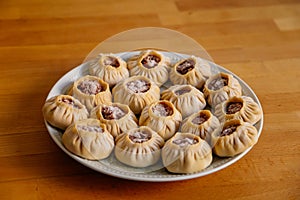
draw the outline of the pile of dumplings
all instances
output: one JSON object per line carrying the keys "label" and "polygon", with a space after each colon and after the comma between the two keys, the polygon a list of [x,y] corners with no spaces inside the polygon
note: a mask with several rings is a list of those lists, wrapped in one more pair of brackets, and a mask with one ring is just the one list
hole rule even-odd
{"label": "pile of dumplings", "polygon": [[[243,96],[242,89],[239,81],[230,74],[221,72],[213,75],[210,64],[203,59],[193,56],[181,60],[172,65],[170,59],[159,51],[151,50],[144,50],[126,60],[114,54],[100,54],[95,62],[89,66],[89,75],[84,76],[75,81],[67,92],[53,97],[47,100],[42,109],[45,120],[51,125],[63,131],[62,142],[66,149],[80,157],[91,160],[100,160],[109,157],[112,153],[119,162],[134,167],[147,167],[155,164],[161,160],[165,168],[172,173],[195,173],[207,168],[212,162],[213,156],[224,157],[229,157],[237,155],[255,144],[258,139],[258,132],[254,125],[262,118],[262,111],[260,107],[251,97]],[[172,83],[171,87],[163,88],[166,82]]]}

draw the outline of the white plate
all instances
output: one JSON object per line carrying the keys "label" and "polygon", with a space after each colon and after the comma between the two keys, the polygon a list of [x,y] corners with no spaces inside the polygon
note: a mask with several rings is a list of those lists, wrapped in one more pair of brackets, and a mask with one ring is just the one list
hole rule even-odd
{"label": "white plate", "polygon": [[[62,132],[50,125],[45,120],[45,124],[51,137],[58,146],[68,155],[80,163],[92,169],[102,173],[116,177],[133,180],[142,181],[160,182],[184,180],[204,176],[215,172],[227,167],[240,159],[248,153],[252,149],[250,148],[236,156],[228,158],[220,158],[215,155],[211,165],[207,168],[197,173],[189,174],[176,174],[170,173],[164,168],[160,162],[153,166],[145,168],[136,168],[127,166],[117,161],[112,153],[110,157],[106,159],[98,161],[92,161],[81,158],[71,153],[63,146],[61,138],[62,136]],[[92,60],[82,64],[67,73],[56,83],[48,94],[47,99],[60,94],[65,93],[72,83],[81,77],[88,74],[88,68],[91,62],[95,62]],[[213,73],[224,72],[231,74],[237,79],[238,79],[242,87],[243,95],[250,96],[261,108],[261,105],[256,95],[248,85],[237,76],[228,70],[214,63],[209,62],[213,70]],[[172,63],[179,61],[180,59],[189,57],[190,55],[166,52],[161,52],[170,58]],[[134,55],[140,52],[125,52],[116,54],[125,60]],[[260,121],[254,125],[258,131],[258,136],[260,136],[263,125],[263,116]],[[167,84],[163,86],[170,86]]]}

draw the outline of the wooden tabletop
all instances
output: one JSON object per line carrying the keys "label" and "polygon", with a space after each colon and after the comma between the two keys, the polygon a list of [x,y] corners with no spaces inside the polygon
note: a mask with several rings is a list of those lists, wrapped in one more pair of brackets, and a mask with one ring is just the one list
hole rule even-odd
{"label": "wooden tabletop", "polygon": [[[300,77],[300,2],[296,0],[270,0],[254,1],[234,0],[222,1],[170,0],[166,1],[152,0],[147,1],[133,0],[120,1],[106,0],[65,0],[55,1],[45,0],[41,1],[10,0],[0,2],[0,199],[157,199],[300,199]],[[186,34],[204,47],[216,63],[225,67],[243,79],[254,90],[261,102],[264,112],[264,127],[258,142],[247,155],[231,166],[212,174],[203,177],[182,181],[158,183],[130,181],[109,176],[92,170],[78,163],[63,152],[51,139],[45,127],[41,110],[47,95],[52,87],[61,76],[81,63],[95,46],[110,36],[129,29],[148,26],[168,28]]]}

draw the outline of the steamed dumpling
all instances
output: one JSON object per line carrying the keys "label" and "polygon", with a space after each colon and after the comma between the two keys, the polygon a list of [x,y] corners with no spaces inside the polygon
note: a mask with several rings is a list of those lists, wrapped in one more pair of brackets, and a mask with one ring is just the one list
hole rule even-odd
{"label": "steamed dumpling", "polygon": [[47,100],[43,106],[42,110],[43,114],[44,117],[47,122],[56,127],[64,130],[65,129],[71,124],[76,121],[79,120],[88,118],[89,114],[85,106],[78,100],[71,96],[67,95],[57,95]]}
{"label": "steamed dumpling", "polygon": [[183,119],[190,115],[203,109],[206,105],[206,101],[203,93],[194,87],[190,85],[175,85],[165,90],[161,93],[161,98],[165,100],[167,100],[174,104],[174,105],[182,115]]}
{"label": "steamed dumpling", "polygon": [[183,59],[176,63],[174,67],[171,69],[170,74],[170,79],[173,84],[189,84],[199,89],[203,86],[205,82],[211,75],[211,68],[208,62],[194,56],[185,59]]}
{"label": "steamed dumpling", "polygon": [[235,79],[232,75],[225,73],[221,72],[221,73],[216,74],[208,79],[205,84],[204,87],[203,91],[209,105],[214,106],[234,96],[241,96],[242,94],[242,89],[237,79]]}
{"label": "steamed dumpling", "polygon": [[102,79],[109,84],[110,87],[112,87],[121,81],[129,77],[129,73],[127,67],[127,63],[121,58],[120,57],[113,54],[100,54],[98,57],[97,62],[91,64],[89,71],[90,75],[96,76]]}
{"label": "steamed dumpling", "polygon": [[221,126],[212,133],[211,138],[211,144],[213,147],[213,152],[217,155],[221,157],[227,157],[234,156],[244,151],[255,144],[258,139],[258,133],[256,128],[248,122],[244,122],[241,120],[235,119],[227,121]]}
{"label": "steamed dumpling", "polygon": [[143,51],[138,55],[134,56],[128,60],[128,68],[131,76],[144,76],[150,79],[151,80],[160,87],[163,84],[168,80],[168,73],[170,62],[169,58],[165,56],[161,53],[157,51],[153,50],[146,50],[148,51]]}
{"label": "steamed dumpling", "polygon": [[244,121],[244,122],[248,122],[252,124],[254,124],[260,120],[262,116],[262,111],[258,104],[250,97],[246,96],[242,96],[240,97],[233,97],[217,105],[214,112],[215,114],[219,119],[219,120],[223,122],[230,119],[240,119]]}
{"label": "steamed dumpling", "polygon": [[182,132],[188,132],[194,134],[198,136],[202,139],[210,143],[210,140],[212,132],[220,126],[220,123],[217,117],[216,117],[208,110],[202,110],[196,113],[195,113],[184,120],[181,129]]}
{"label": "steamed dumpling", "polygon": [[86,107],[89,111],[99,104],[108,103],[112,101],[112,95],[109,89],[109,85],[101,79],[97,77],[88,75],[83,77],[82,77],[76,81],[75,81],[71,90],[70,93],[73,96],[86,106]]}
{"label": "steamed dumpling", "polygon": [[154,130],[155,131],[162,137],[166,140],[173,136],[178,129],[182,120],[181,114],[180,113],[171,102],[165,100],[161,100],[153,103],[152,104],[145,107],[142,112],[139,121],[139,125],[147,126]]}
{"label": "steamed dumpling", "polygon": [[62,137],[62,141],[65,147],[71,152],[83,158],[91,160],[98,160],[106,158],[110,155],[114,147],[114,143],[113,136],[106,130],[106,126],[96,119],[86,119],[84,120],[78,121],[74,123],[66,129]]}
{"label": "steamed dumpling", "polygon": [[164,141],[162,137],[157,134],[157,133],[148,127],[144,126],[140,126],[142,127],[132,129],[116,137],[115,157],[121,162],[130,166],[137,167],[145,167],[153,165],[159,161],[161,154],[161,149],[164,145]]}
{"label": "steamed dumpling", "polygon": [[122,104],[118,103],[112,103],[110,104],[102,104],[98,106],[91,111],[91,117],[99,119],[100,121],[106,125],[108,131],[115,137],[126,131],[137,127],[137,123],[138,121],[135,115],[134,114],[127,105]]}
{"label": "steamed dumpling", "polygon": [[129,78],[118,84],[113,88],[112,93],[114,98],[114,102],[117,102],[128,105],[132,111],[136,114],[140,114],[142,110],[145,106],[149,105],[154,102],[159,100],[160,96],[160,90],[158,86],[147,78],[143,76],[133,76]]}
{"label": "steamed dumpling", "polygon": [[206,141],[201,139],[200,137],[190,133],[185,133],[177,132],[173,137],[168,140],[162,150],[162,160],[164,165],[169,172],[178,173],[191,173],[198,172],[204,169],[210,165],[212,161],[212,151],[210,145]]}

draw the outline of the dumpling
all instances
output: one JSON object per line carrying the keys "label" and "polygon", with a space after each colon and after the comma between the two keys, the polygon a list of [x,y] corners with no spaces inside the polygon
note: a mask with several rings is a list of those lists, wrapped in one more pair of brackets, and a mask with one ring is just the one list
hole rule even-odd
{"label": "dumpling", "polygon": [[151,80],[160,87],[163,84],[168,80],[168,73],[170,62],[169,58],[165,56],[157,51],[153,50],[145,50],[147,51],[143,51],[138,55],[134,56],[127,61],[129,71],[131,76],[144,76],[150,79]]}
{"label": "dumpling", "polygon": [[194,87],[190,85],[175,85],[165,90],[161,93],[161,98],[165,100],[167,100],[174,104],[174,105],[182,115],[183,119],[190,115],[203,109],[206,105],[206,101],[203,93]]}
{"label": "dumpling", "polygon": [[78,100],[71,96],[67,95],[57,95],[47,100],[43,106],[42,110],[45,120],[52,125],[63,130],[66,129],[69,125],[78,120],[84,119],[88,118],[89,114],[85,106]]}
{"label": "dumpling", "polygon": [[159,161],[161,154],[161,149],[164,144],[164,139],[160,136],[154,131],[148,127],[144,126],[140,126],[142,127],[132,129],[118,136],[117,136],[116,140],[115,155],[118,160],[123,163],[133,167],[145,167],[150,166],[155,164]]}
{"label": "dumpling", "polygon": [[139,119],[139,125],[142,126],[147,126],[158,133],[165,140],[169,139],[171,137],[176,133],[179,128],[182,118],[180,113],[174,106],[171,102],[164,100],[160,100],[149,105],[144,108]]}
{"label": "dumpling", "polygon": [[170,79],[173,84],[189,84],[199,89],[203,86],[205,82],[211,75],[211,68],[209,64],[205,61],[197,57],[193,56],[190,57],[185,59],[181,60],[174,65],[170,72]]}
{"label": "dumpling", "polygon": [[242,96],[240,97],[233,97],[219,104],[215,107],[214,113],[219,119],[219,120],[223,122],[230,119],[240,119],[244,121],[244,122],[248,122],[252,124],[254,124],[260,120],[262,116],[262,111],[258,104],[250,97],[246,96]]}
{"label": "dumpling", "polygon": [[162,160],[164,165],[169,172],[178,173],[191,173],[198,172],[204,169],[210,165],[213,159],[212,155],[212,151],[210,145],[206,141],[201,139],[200,137],[190,133],[177,132],[172,138],[167,141],[162,150]]}
{"label": "dumpling", "polygon": [[90,75],[96,76],[102,79],[112,87],[121,81],[129,77],[129,72],[127,68],[127,63],[121,58],[113,54],[99,54],[97,62],[91,64],[89,71]]}
{"label": "dumpling", "polygon": [[118,84],[113,88],[112,92],[114,100],[114,102],[117,102],[128,105],[132,111],[136,114],[140,114],[143,108],[148,105],[154,102],[159,100],[160,96],[160,90],[158,86],[147,78],[143,76],[133,76],[129,78]]}
{"label": "dumpling", "polygon": [[241,96],[242,94],[242,89],[240,84],[239,81],[229,74],[221,72],[221,73],[216,74],[208,79],[205,84],[204,87],[203,91],[209,105],[214,106],[234,96]]}
{"label": "dumpling", "polygon": [[202,110],[196,113],[195,113],[184,120],[182,124],[181,131],[184,132],[188,132],[194,134],[198,136],[202,139],[210,143],[210,140],[212,132],[220,126],[220,123],[217,117],[216,117],[208,110]]}
{"label": "dumpling", "polygon": [[83,77],[82,77],[76,81],[75,81],[71,90],[70,89],[70,94],[84,104],[88,110],[89,111],[96,106],[100,104],[113,102],[112,101],[112,95],[109,88],[109,85],[98,77],[88,75]]}
{"label": "dumpling", "polygon": [[254,126],[247,122],[242,121],[237,119],[234,119],[227,121],[212,133],[211,142],[212,147],[213,145],[213,152],[217,155],[221,157],[227,157],[234,156],[244,151],[255,144],[258,139],[258,134],[257,130]]}
{"label": "dumpling", "polygon": [[91,117],[99,119],[100,121],[106,125],[108,131],[115,137],[127,130],[129,130],[138,126],[137,124],[138,120],[134,114],[127,105],[116,103],[106,104],[102,104],[94,108],[91,112]]}
{"label": "dumpling", "polygon": [[67,149],[71,152],[83,158],[91,160],[98,160],[106,158],[110,155],[113,150],[114,146],[114,141],[113,137],[106,129],[105,125],[100,122],[99,120],[95,119],[87,119],[78,121],[69,126],[65,131],[62,137],[62,142]]}

